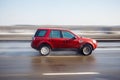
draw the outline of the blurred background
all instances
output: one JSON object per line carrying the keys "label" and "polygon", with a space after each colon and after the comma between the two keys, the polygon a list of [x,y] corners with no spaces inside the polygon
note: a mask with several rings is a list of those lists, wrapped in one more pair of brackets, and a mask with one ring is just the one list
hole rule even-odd
{"label": "blurred background", "polygon": [[72,30],[72,32],[73,32],[80,36],[86,37],[93,38],[97,40],[120,40],[120,26],[79,26],[67,25],[69,26],[65,25],[17,25],[15,26],[0,26],[0,40],[31,40],[35,33],[37,29],[37,28],[52,27],[57,28],[55,27],[60,28],[64,28]]}
{"label": "blurred background", "polygon": [[[120,80],[120,0],[0,0],[0,80]],[[49,27],[69,29],[73,31],[75,33],[80,36],[92,38],[98,40],[98,47],[92,52],[93,54],[89,56],[86,56],[78,55],[78,53],[74,51],[51,51],[51,54],[48,56],[41,56],[38,51],[35,50],[30,47],[31,43],[32,37],[35,33],[37,28],[46,28],[44,27]]]}
{"label": "blurred background", "polygon": [[105,39],[114,40],[120,40],[120,4],[120,0],[73,0],[75,1],[71,0],[0,0],[0,40],[31,40],[31,38],[34,34],[37,28],[46,27],[56,27],[69,29],[81,36],[88,37],[100,40],[107,40]]}

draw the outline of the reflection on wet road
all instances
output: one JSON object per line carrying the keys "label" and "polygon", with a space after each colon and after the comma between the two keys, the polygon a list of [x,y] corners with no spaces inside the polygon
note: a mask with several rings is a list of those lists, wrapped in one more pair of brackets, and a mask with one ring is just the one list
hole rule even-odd
{"label": "reflection on wet road", "polygon": [[[101,43],[99,44],[99,48],[95,50],[91,56],[86,56],[76,55],[76,52],[72,51],[59,51],[51,52],[53,53],[49,56],[47,56],[43,57],[38,54],[38,52],[33,49],[31,49],[29,41],[11,41],[7,42],[5,41],[1,41],[0,44],[0,80],[49,80],[67,80],[65,79],[74,80],[72,79],[79,80],[120,80],[120,75],[119,77],[120,71],[120,49],[119,45],[120,43]],[[110,45],[108,44],[112,44],[112,48]]]}

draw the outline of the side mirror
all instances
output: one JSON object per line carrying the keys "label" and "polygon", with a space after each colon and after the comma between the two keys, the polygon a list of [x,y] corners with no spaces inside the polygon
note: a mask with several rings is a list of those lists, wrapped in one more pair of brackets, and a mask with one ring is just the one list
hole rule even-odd
{"label": "side mirror", "polygon": [[75,40],[73,39],[77,39],[75,35],[72,39]]}

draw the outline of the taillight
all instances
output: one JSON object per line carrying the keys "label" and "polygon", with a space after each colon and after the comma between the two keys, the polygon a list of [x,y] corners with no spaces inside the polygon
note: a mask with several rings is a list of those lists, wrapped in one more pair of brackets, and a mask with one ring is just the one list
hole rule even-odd
{"label": "taillight", "polygon": [[35,37],[33,35],[32,40],[35,40]]}

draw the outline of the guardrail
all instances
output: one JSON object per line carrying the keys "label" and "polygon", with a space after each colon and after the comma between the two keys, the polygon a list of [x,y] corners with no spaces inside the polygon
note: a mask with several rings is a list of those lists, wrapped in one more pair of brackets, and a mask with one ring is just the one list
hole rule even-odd
{"label": "guardrail", "polygon": [[[113,34],[99,33],[100,34],[96,33],[98,34],[90,33],[85,33],[81,32],[83,33],[78,33],[79,36],[83,35],[81,36],[86,37],[93,38],[99,41],[120,41],[120,34]],[[34,33],[0,33],[0,40],[32,40],[32,35],[33,37]]]}
{"label": "guardrail", "polygon": [[86,37],[93,38],[100,41],[109,41],[107,40],[114,41],[119,41],[120,37],[120,26],[85,26],[69,25],[36,25],[38,26],[34,25],[17,25],[15,26],[0,26],[0,40],[31,40],[37,28],[44,27],[48,28],[50,27],[57,28],[55,27],[59,28],[63,28],[72,30],[72,31],[80,36]]}

